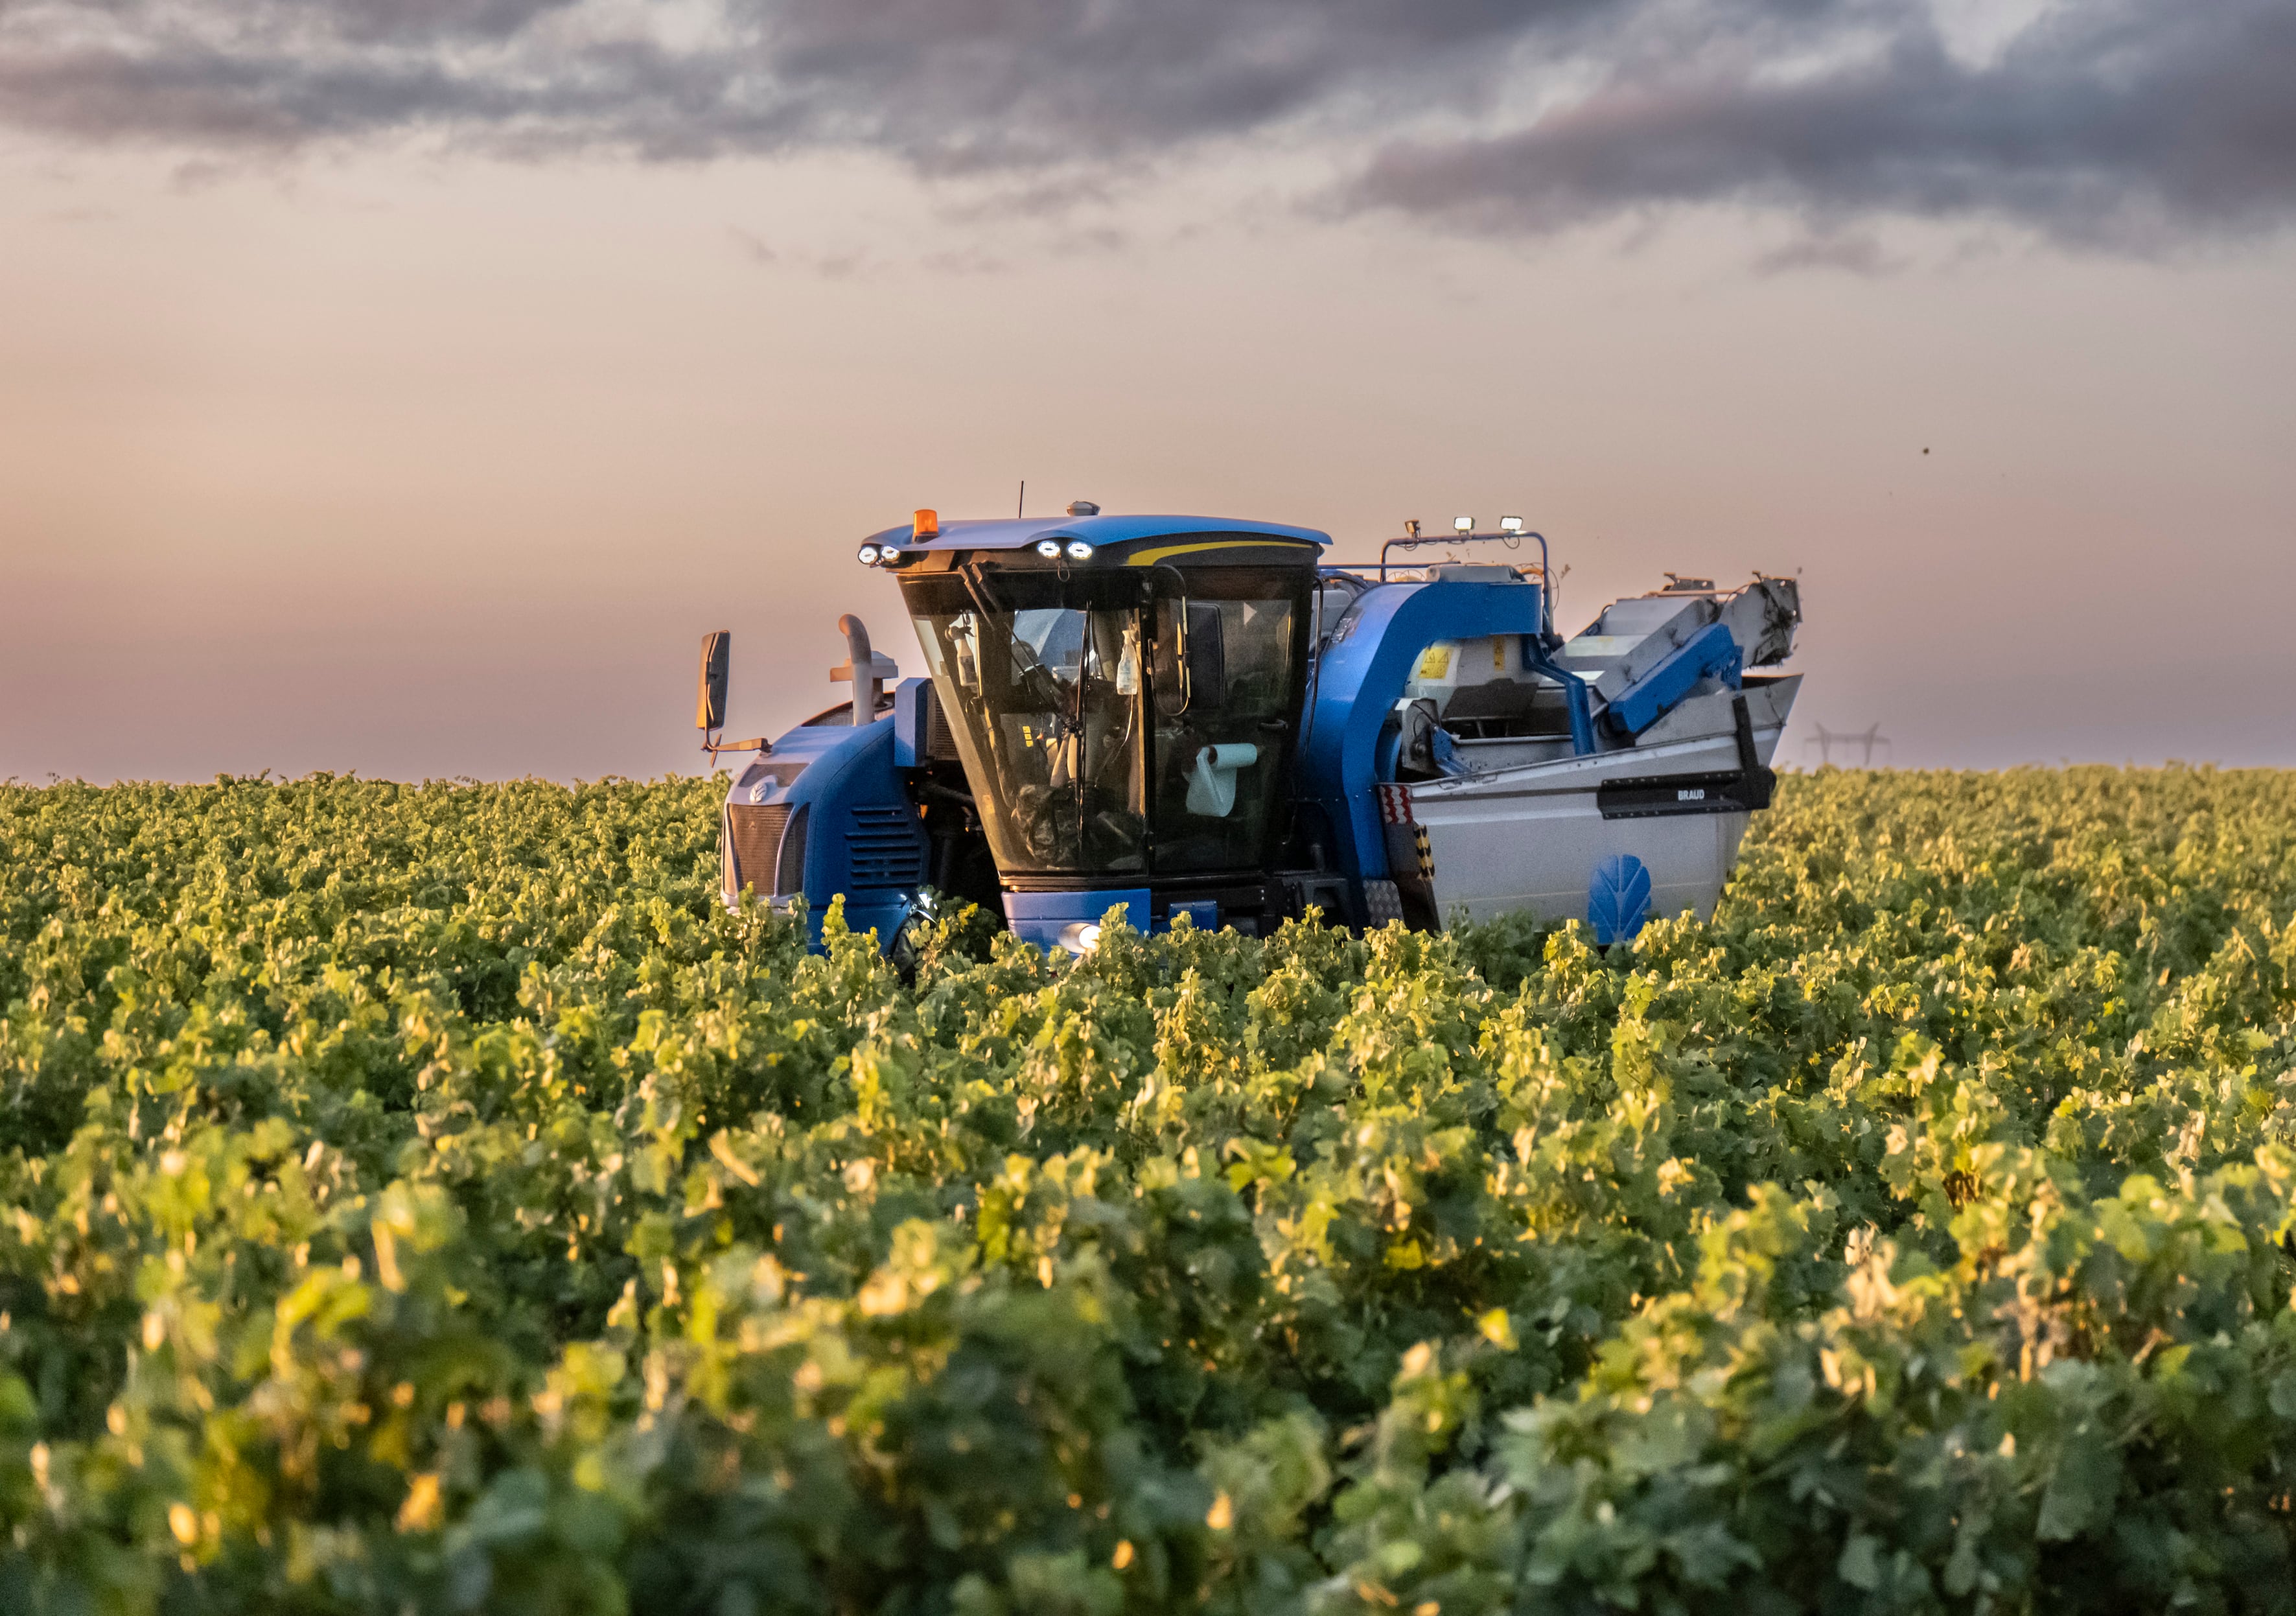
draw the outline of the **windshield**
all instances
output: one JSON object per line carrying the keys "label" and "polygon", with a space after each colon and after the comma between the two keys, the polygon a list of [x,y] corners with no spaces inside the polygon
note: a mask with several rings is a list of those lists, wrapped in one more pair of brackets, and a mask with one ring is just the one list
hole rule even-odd
{"label": "windshield", "polygon": [[1257,867],[1262,863],[1300,696],[1299,596],[1307,581],[1291,569],[1207,568],[1185,578],[1168,566],[1152,574],[1108,572],[1062,578],[1051,570],[905,581],[921,640],[998,865],[1004,871],[1145,876]]}
{"label": "windshield", "polygon": [[993,614],[969,604],[962,610],[918,617],[919,636],[948,715],[997,861],[1007,869],[1141,871],[1146,868],[1139,695],[1142,658],[1136,611],[1048,605]]}

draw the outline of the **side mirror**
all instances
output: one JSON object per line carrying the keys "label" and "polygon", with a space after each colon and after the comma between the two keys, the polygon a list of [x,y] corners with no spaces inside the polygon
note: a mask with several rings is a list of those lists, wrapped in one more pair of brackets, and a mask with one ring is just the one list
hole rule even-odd
{"label": "side mirror", "polygon": [[696,723],[697,729],[708,732],[721,728],[725,718],[731,631],[716,631],[704,636],[701,645]]}

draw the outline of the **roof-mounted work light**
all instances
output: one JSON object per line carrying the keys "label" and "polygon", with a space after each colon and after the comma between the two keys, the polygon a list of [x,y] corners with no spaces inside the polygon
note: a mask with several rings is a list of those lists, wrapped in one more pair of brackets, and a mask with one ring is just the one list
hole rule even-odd
{"label": "roof-mounted work light", "polygon": [[1501,517],[1499,526],[1502,532],[1511,534],[1521,533],[1525,526],[1525,520],[1518,515],[1505,515]]}
{"label": "roof-mounted work light", "polygon": [[1038,541],[1035,546],[1037,553],[1041,556],[1050,560],[1057,560],[1062,553],[1062,546],[1058,541],[1047,538]]}
{"label": "roof-mounted work light", "polygon": [[893,546],[884,546],[879,552],[878,565],[888,567],[896,566],[904,559],[904,552]]}
{"label": "roof-mounted work light", "polygon": [[1453,525],[1455,531],[1461,533],[1472,532],[1474,528],[1474,519],[1471,516],[1464,516],[1456,517]]}
{"label": "roof-mounted work light", "polygon": [[1080,539],[1070,541],[1066,546],[1066,555],[1073,561],[1083,562],[1090,560],[1095,553],[1094,548],[1090,544]]}
{"label": "roof-mounted work light", "polygon": [[879,547],[873,544],[863,544],[857,552],[857,558],[860,563],[865,566],[872,566],[877,564],[881,553]]}

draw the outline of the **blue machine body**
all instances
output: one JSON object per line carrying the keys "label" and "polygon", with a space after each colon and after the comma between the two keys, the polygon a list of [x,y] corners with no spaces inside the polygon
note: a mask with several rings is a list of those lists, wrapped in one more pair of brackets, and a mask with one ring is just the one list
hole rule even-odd
{"label": "blue machine body", "polygon": [[1300,767],[1302,797],[1320,807],[1333,830],[1343,872],[1356,880],[1383,878],[1390,872],[1374,793],[1380,735],[1419,655],[1436,642],[1510,635],[1537,636],[1541,627],[1541,589],[1536,585],[1439,582],[1384,586],[1367,594],[1349,619],[1347,634],[1326,648],[1318,665]]}
{"label": "blue machine body", "polygon": [[1733,689],[1742,686],[1744,654],[1728,628],[1719,622],[1708,625],[1608,704],[1605,721],[1623,734],[1637,734],[1650,726],[1702,679],[1711,677]]}
{"label": "blue machine body", "polygon": [[1004,895],[1004,907],[1010,929],[1020,937],[1049,951],[1062,947],[1079,953],[1093,929],[1117,906],[1125,908],[1128,922],[1139,930],[1150,930],[1151,889],[1144,887],[1134,889],[1097,889],[1086,890],[1009,892]]}
{"label": "blue machine body", "polygon": [[809,895],[808,926],[817,947],[830,895],[843,894],[845,923],[856,932],[875,930],[882,942],[890,943],[925,880],[928,844],[895,761],[896,723],[887,717],[865,726],[818,724],[800,726],[775,742],[771,754],[751,764],[734,779],[727,799],[728,845],[738,861],[743,847],[734,816],[758,812],[759,846],[771,849],[758,863],[771,862],[768,869],[738,868],[731,880],[763,897]]}
{"label": "blue machine body", "polygon": [[928,759],[930,682],[921,678],[901,680],[895,692],[895,708],[890,721],[894,727],[892,764],[898,769],[914,769],[922,767]]}
{"label": "blue machine body", "polygon": [[[1282,757],[1291,864],[1246,874],[1290,890],[1288,914],[1312,905],[1364,924],[1394,917],[1425,925],[1465,872],[1526,859],[1573,860],[1588,920],[1603,941],[1632,937],[1654,901],[1650,857],[1660,857],[1668,904],[1682,905],[1681,858],[1653,819],[1767,806],[1768,769],[1754,757],[1745,669],[1786,655],[1800,611],[1793,580],[1763,577],[1734,592],[1696,579],[1615,604],[1578,639],[1566,644],[1551,628],[1545,583],[1510,570],[1463,568],[1406,583],[1353,577],[1348,604],[1308,652],[1304,711],[1269,725],[1262,758]],[[996,871],[988,886],[950,883],[946,819],[979,808],[931,680],[900,680],[875,721],[854,726],[849,705],[782,734],[732,782],[724,808],[725,893],[787,903],[803,896],[816,947],[831,897],[843,895],[847,924],[890,947],[935,874],[947,890],[999,893],[1010,929],[1046,949],[1089,949],[1105,914],[1120,904],[1136,928],[1161,931],[1185,914],[1201,930],[1225,923],[1231,893],[1188,870],[1154,885],[1111,886],[1107,865],[1063,890],[1064,871]],[[1057,565],[1122,570],[1213,566],[1245,536],[1264,536],[1267,550],[1331,543],[1314,528],[1197,516],[1090,514],[1052,520],[964,521],[873,534],[860,559],[968,581],[975,600],[996,600],[975,568],[1012,569],[1015,557],[968,561],[963,553],[1034,551]],[[1683,702],[1736,700],[1736,771],[1671,761],[1686,743],[1639,739]],[[1421,667],[1431,646],[1490,643],[1477,677],[1505,682],[1493,704],[1456,703],[1456,725],[1438,711],[1469,679]],[[859,701],[891,673],[856,625],[847,669]],[[1550,805],[1480,819],[1445,806],[1465,800],[1458,788]],[[1474,718],[1537,699],[1538,718],[1493,733]],[[1397,905],[1398,883],[1422,895],[1415,919],[1372,901],[1374,887]],[[1489,787],[1492,768],[1550,770],[1538,780]],[[1406,720],[1427,742],[1411,772],[1400,760]],[[1792,690],[1761,706],[1773,747]],[[1435,874],[1444,837],[1459,839],[1447,890]],[[1676,841],[1711,849],[1712,834],[1685,824]],[[1719,874],[1692,896],[1710,906]],[[1564,820],[1554,802],[1585,798]],[[1228,747],[1215,735],[1197,765]],[[1134,859],[1144,881],[1162,864]],[[1147,711],[1136,666],[1129,688]],[[1423,790],[1418,824],[1409,804]]]}

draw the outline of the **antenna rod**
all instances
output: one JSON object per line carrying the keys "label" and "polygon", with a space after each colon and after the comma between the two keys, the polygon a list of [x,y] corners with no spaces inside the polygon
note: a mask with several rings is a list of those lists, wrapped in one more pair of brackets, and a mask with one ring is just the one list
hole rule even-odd
{"label": "antenna rod", "polygon": [[1026,482],[1024,478],[1020,483],[1018,499],[1016,503],[1016,520],[1021,519],[1024,515]]}

